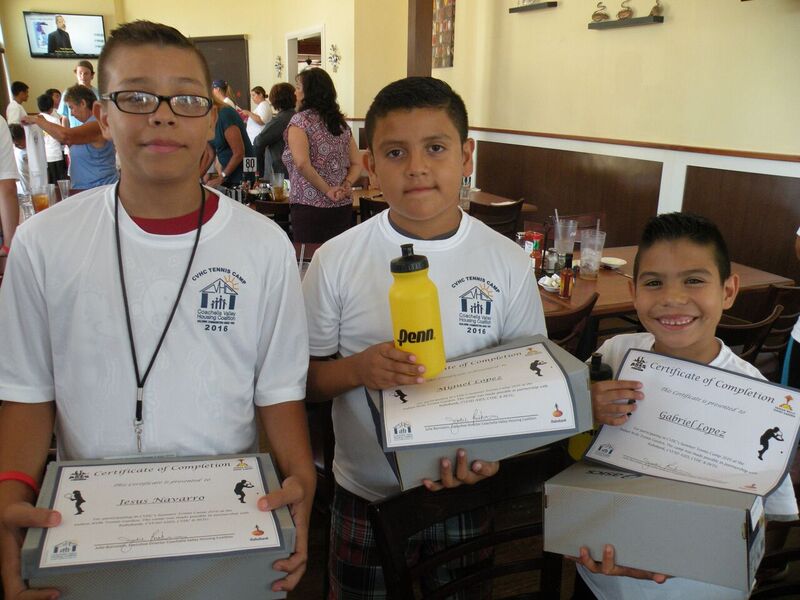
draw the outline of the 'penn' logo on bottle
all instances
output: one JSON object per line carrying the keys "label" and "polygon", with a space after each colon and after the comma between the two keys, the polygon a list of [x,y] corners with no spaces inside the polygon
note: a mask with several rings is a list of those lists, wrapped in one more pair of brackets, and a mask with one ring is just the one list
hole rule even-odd
{"label": "'penn' logo on bottle", "polygon": [[405,343],[420,343],[430,341],[435,339],[434,332],[432,328],[426,330],[412,331],[410,332],[404,329],[400,329],[397,342],[398,346],[402,346]]}

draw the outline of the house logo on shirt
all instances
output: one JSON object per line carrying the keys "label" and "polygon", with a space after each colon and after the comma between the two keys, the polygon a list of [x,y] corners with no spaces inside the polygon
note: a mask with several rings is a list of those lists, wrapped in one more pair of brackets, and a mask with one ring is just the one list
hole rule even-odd
{"label": "house logo on shirt", "polygon": [[495,294],[500,292],[496,285],[481,277],[473,276],[467,276],[453,283],[452,288],[457,289],[463,286],[467,290],[459,294],[457,298],[458,304],[458,324],[469,334],[486,334],[491,332],[495,309]]}
{"label": "house logo on shirt", "polygon": [[[240,286],[245,283],[244,279],[228,268],[216,267],[202,270],[193,276],[192,280],[203,286],[198,293],[197,323],[203,325],[205,331],[214,332],[226,332],[230,326],[235,325],[238,306],[240,302]],[[210,284],[203,281],[211,279]]]}

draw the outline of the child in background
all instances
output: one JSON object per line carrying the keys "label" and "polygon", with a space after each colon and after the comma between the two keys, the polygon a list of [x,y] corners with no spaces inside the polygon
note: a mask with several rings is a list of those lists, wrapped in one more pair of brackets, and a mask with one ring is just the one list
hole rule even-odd
{"label": "child in background", "polygon": [[21,195],[30,195],[31,193],[27,151],[27,146],[25,132],[23,126],[18,123],[13,123],[8,125],[14,147],[14,156],[19,176],[17,183],[17,193]]}
{"label": "child in background", "polygon": [[[67,167],[61,143],[50,134],[43,131],[47,164],[48,178],[48,183],[56,184],[58,180],[62,180],[68,177]],[[37,105],[41,116],[48,121],[56,125],[60,125],[60,117],[55,110],[54,99],[52,95],[47,92],[37,97]]]}
{"label": "child in background", "polygon": [[[332,599],[384,598],[386,592],[377,549],[367,515],[368,503],[400,492],[399,485],[379,444],[362,386],[376,390],[422,382],[425,365],[418,364],[414,355],[394,348],[388,298],[391,283],[390,260],[401,255],[400,244],[413,243],[415,253],[429,257],[429,276],[438,287],[446,356],[452,358],[523,337],[546,332],[540,297],[526,255],[511,241],[460,210],[459,194],[462,178],[471,174],[474,141],[468,138],[467,114],[463,101],[446,83],[432,78],[412,77],[392,83],[378,93],[367,113],[365,126],[370,149],[364,163],[379,185],[390,208],[327,242],[316,252],[303,283],[309,325],[311,358],[307,395],[311,400],[333,398],[333,419],[336,441],[333,469],[337,484],[333,501],[329,568]],[[423,484],[431,490],[473,483],[497,472],[498,462],[470,461],[463,450],[441,461],[441,484],[427,479]],[[467,514],[421,532],[414,549],[439,548],[470,538],[486,524],[478,516]],[[479,325],[461,312],[462,298],[469,295],[487,303]],[[460,566],[444,565],[439,582],[447,581]]]}
{"label": "child in background", "polygon": [[[705,218],[687,214],[671,213],[657,216],[646,225],[634,263],[634,304],[639,319],[648,333],[619,335],[605,342],[599,349],[604,361],[616,372],[627,351],[632,348],[644,349],[763,379],[757,369],[737,356],[714,335],[723,311],[731,307],[738,291],[738,276],[731,273],[731,265],[725,242],[716,226]],[[621,567],[615,564],[613,546],[607,545],[600,562],[595,562],[586,548],[582,548],[578,568],[581,575],[594,594],[602,600],[683,600],[687,599],[724,600],[744,599],[748,595],[742,592],[706,583]],[[638,381],[609,380],[592,384],[592,402],[595,422],[616,426],[626,423],[640,401],[646,401]],[[769,520],[796,520],[798,511],[790,479],[786,477],[777,489],[765,498],[765,513]]]}
{"label": "child in background", "polygon": [[[0,294],[0,332],[9,351],[0,364],[0,556],[5,597],[55,598],[56,589],[24,593],[19,554],[23,528],[58,526],[60,513],[32,506],[56,425],[59,457],[64,460],[153,455],[215,455],[256,451],[258,414],[284,482],[258,501],[262,511],[290,503],[297,531],[295,553],[273,565],[287,576],[273,583],[273,591],[293,589],[306,567],[308,523],[315,482],[303,400],[308,357],[306,326],[294,250],[279,226],[244,206],[198,185],[198,168],[214,126],[208,69],[202,54],[177,29],[138,20],[114,30],[99,58],[100,101],[90,105],[105,138],[115,142],[123,172],[120,182],[84,192],[54,206],[25,224],[16,235]],[[137,397],[141,394],[141,419],[137,419]]]}

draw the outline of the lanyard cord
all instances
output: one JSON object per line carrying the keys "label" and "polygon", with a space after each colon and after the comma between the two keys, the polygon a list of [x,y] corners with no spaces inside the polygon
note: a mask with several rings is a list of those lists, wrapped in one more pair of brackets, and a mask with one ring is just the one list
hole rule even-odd
{"label": "lanyard cord", "polygon": [[192,264],[199,244],[203,222],[206,197],[202,185],[200,186],[201,202],[195,239],[187,267],[170,314],[163,330],[160,338],[143,376],[140,373],[134,339],[125,280],[122,256],[121,239],[119,227],[119,181],[115,188],[115,204],[114,209],[117,258],[128,333],[137,385],[136,415],[134,425],[137,436],[137,445],[141,453],[141,434],[143,419],[143,388],[171,324],[190,273]]}

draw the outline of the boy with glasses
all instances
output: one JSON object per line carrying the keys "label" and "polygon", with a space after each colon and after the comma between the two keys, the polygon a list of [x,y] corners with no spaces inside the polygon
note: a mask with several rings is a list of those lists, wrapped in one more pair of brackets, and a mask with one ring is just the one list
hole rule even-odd
{"label": "boy with glasses", "polygon": [[[207,64],[192,43],[172,27],[139,21],[119,27],[107,41],[98,63],[102,100],[92,108],[105,137],[115,142],[121,166],[121,181],[74,197],[26,223],[18,235],[0,295],[0,329],[13,353],[0,367],[0,547],[5,596],[16,597],[25,589],[18,567],[22,528],[58,526],[60,514],[32,507],[55,423],[60,459],[82,459],[160,454],[193,455],[238,454],[257,450],[255,414],[259,413],[280,472],[286,476],[282,486],[259,500],[261,510],[291,504],[297,530],[295,554],[273,565],[288,575],[272,585],[274,590],[291,590],[305,571],[308,521],[315,483],[303,403],[308,355],[305,317],[294,308],[303,304],[293,249],[277,225],[243,206],[199,186],[199,164],[214,126]],[[56,590],[42,590],[40,597],[56,597]]]}

